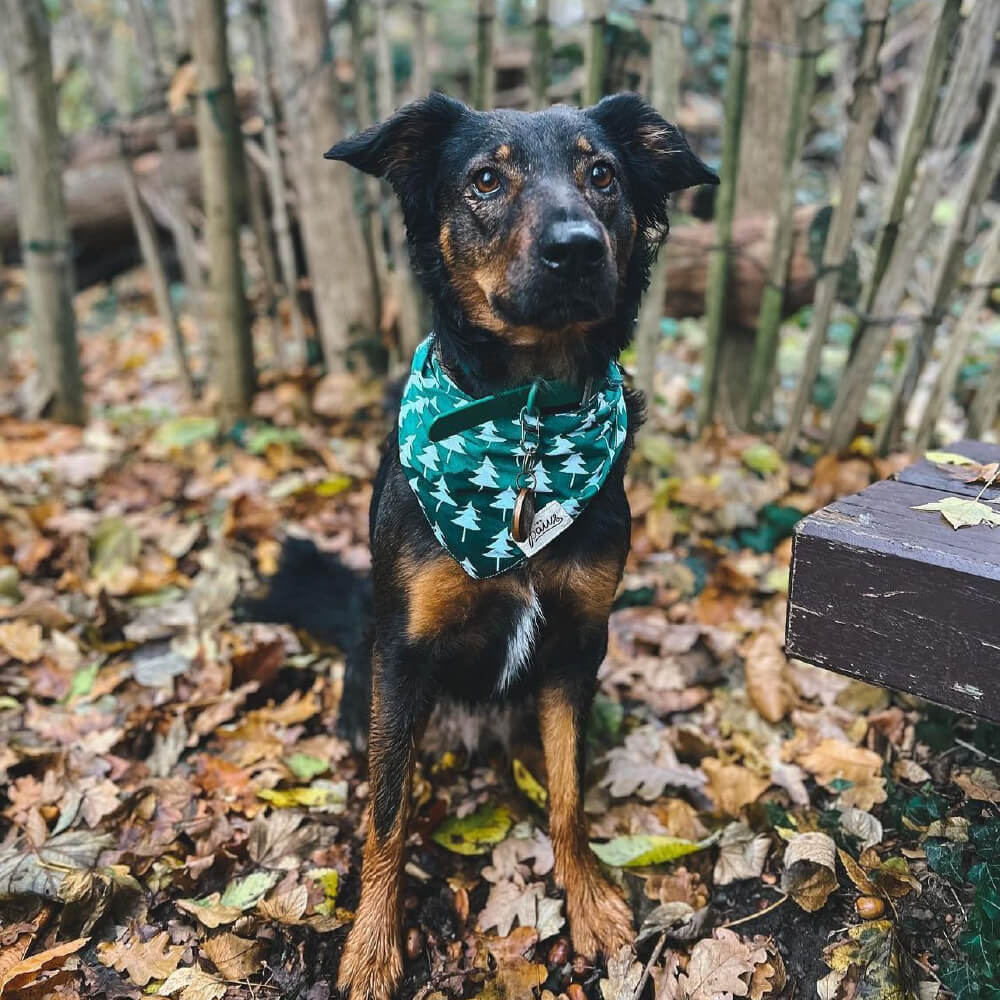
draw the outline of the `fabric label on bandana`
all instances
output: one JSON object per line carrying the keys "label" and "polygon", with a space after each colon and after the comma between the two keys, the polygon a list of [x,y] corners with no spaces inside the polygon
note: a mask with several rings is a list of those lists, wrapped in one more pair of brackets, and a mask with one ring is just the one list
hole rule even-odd
{"label": "fabric label on bandana", "polygon": [[544,414],[539,422],[537,461],[534,467],[534,489],[538,507],[527,542],[517,545],[510,531],[518,490],[515,483],[522,464],[521,425],[519,418],[490,420],[433,443],[428,436],[431,422],[440,414],[447,413],[473,400],[449,378],[434,356],[432,335],[417,347],[400,407],[398,431],[399,455],[406,477],[438,542],[473,578],[486,578],[505,572],[526,561],[565,530],[598,492],[622,450],[627,434],[627,416],[621,371],[614,361],[592,395],[575,409]]}
{"label": "fabric label on bandana", "polygon": [[524,542],[514,542],[529,558],[564,531],[572,523],[572,519],[557,500],[552,500],[536,513],[528,536]]}

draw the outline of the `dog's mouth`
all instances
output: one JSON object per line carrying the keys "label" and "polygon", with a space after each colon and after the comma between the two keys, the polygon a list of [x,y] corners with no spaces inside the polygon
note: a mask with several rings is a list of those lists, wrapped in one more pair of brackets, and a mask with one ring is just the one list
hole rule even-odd
{"label": "dog's mouth", "polygon": [[489,295],[489,303],[496,315],[504,322],[515,326],[534,327],[546,330],[559,330],[576,325],[593,325],[613,317],[616,303],[616,284],[610,276],[595,274],[587,281],[567,282],[553,279],[542,272],[530,285],[518,290],[509,289]]}

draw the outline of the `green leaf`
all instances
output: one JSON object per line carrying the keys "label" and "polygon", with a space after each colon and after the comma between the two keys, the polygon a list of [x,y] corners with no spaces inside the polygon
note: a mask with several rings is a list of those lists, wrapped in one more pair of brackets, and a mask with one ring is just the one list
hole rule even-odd
{"label": "green leaf", "polygon": [[942,967],[940,974],[941,981],[953,992],[956,1000],[978,1000],[981,996],[980,985],[974,972],[966,962],[955,961],[949,963]]}
{"label": "green leaf", "polygon": [[972,465],[977,464],[974,460],[957,453],[942,451],[929,451],[924,454],[925,459],[937,464],[961,465]]}
{"label": "green leaf", "polygon": [[121,517],[113,516],[102,520],[95,529],[92,541],[92,557],[91,576],[96,578],[134,564],[140,552],[141,542],[134,528]]}
{"label": "green leaf", "polygon": [[310,785],[286,789],[263,789],[258,791],[258,797],[272,804],[277,808],[289,808],[302,807],[330,812],[339,812],[344,809],[347,799],[347,781],[332,782],[327,780],[317,780]]}
{"label": "green leaf", "polygon": [[315,906],[316,911],[328,916],[334,916],[339,889],[339,874],[336,869],[326,868],[316,868],[307,872],[308,876],[320,884],[324,892],[325,899]]}
{"label": "green leaf", "polygon": [[445,820],[433,833],[433,840],[441,846],[455,853],[465,855],[477,855],[486,853],[493,846],[501,842],[506,836],[512,824],[512,819],[509,812],[504,806],[487,804],[480,807],[470,815],[459,818],[451,817]]}
{"label": "green leaf", "polygon": [[160,425],[153,437],[154,442],[168,448],[185,449],[200,441],[213,439],[219,434],[219,422],[215,418],[203,416],[189,415],[170,420]]}
{"label": "green leaf", "polygon": [[763,476],[780,472],[784,466],[784,462],[779,452],[771,445],[761,441],[750,446],[744,450],[741,457],[744,464],[753,471]]}
{"label": "green leaf", "polygon": [[665,863],[701,850],[712,841],[697,842],[663,835],[625,835],[613,839],[605,843],[591,843],[591,848],[604,863],[614,867],[638,867]]}
{"label": "green leaf", "polygon": [[915,506],[913,510],[940,511],[945,520],[955,529],[983,524],[991,526],[1000,525],[1000,514],[981,502],[969,498],[949,496],[941,500]]}
{"label": "green leaf", "polygon": [[322,759],[312,755],[300,752],[294,752],[284,758],[284,762],[299,781],[308,782],[328,770],[328,763]]}
{"label": "green leaf", "polygon": [[222,906],[243,910],[249,909],[265,895],[276,883],[280,879],[279,873],[258,871],[233,881],[227,886],[219,901]]}
{"label": "green leaf", "polygon": [[924,843],[924,848],[929,868],[933,871],[956,883],[962,883],[966,880],[962,870],[964,845],[944,840],[929,840]]}

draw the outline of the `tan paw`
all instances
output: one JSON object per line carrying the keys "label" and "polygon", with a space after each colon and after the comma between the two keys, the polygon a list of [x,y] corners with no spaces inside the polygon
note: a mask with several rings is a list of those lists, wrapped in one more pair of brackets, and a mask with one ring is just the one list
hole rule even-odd
{"label": "tan paw", "polygon": [[392,929],[373,929],[357,922],[348,937],[340,963],[337,985],[343,1000],[392,1000],[402,978],[403,966],[398,936]]}
{"label": "tan paw", "polygon": [[567,885],[567,911],[573,943],[577,952],[590,958],[595,958],[598,954],[615,955],[622,946],[630,944],[634,938],[632,913],[619,892],[599,874],[584,885],[575,887],[576,891]]}

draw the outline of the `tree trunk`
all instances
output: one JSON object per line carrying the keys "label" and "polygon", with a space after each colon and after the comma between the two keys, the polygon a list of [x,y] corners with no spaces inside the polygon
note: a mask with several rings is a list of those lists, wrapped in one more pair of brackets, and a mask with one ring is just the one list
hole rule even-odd
{"label": "tree trunk", "polygon": [[915,436],[913,450],[916,455],[921,455],[927,447],[944,406],[954,387],[972,337],[981,319],[991,293],[1000,281],[1000,226],[995,224],[987,239],[983,254],[973,282],[974,288],[970,293],[954,331],[949,338],[948,347],[932,391],[920,420]]}
{"label": "tree trunk", "polygon": [[4,0],[0,6],[6,22],[2,33],[9,78],[15,168],[18,180],[18,215],[20,239],[25,260],[28,298],[34,346],[41,379],[47,393],[51,394],[51,416],[60,421],[82,424],[85,416],[82,378],[76,336],[69,237],[61,179],[61,156],[57,120],[57,103],[52,71],[48,17],[42,0]]}
{"label": "tree trunk", "polygon": [[354,364],[356,351],[364,352],[368,342],[376,341],[375,292],[366,259],[360,221],[355,212],[352,176],[342,167],[322,160],[324,152],[343,135],[337,96],[337,85],[324,0],[282,0],[271,5],[286,125],[291,149],[289,164],[298,204],[321,342],[328,371],[343,371]]}
{"label": "tree trunk", "polygon": [[740,160],[735,199],[736,216],[763,212],[772,213],[774,208],[774,185],[767,179],[778,179],[782,173],[783,152],[790,104],[790,73],[796,41],[796,3],[791,0],[752,0],[750,19],[750,43],[741,131]]}
{"label": "tree trunk", "polygon": [[878,84],[880,71],[878,58],[885,36],[891,0],[866,0],[864,30],[859,44],[852,99],[848,114],[850,122],[839,172],[840,183],[839,198],[833,210],[823,254],[821,275],[817,278],[812,323],[803,368],[788,420],[780,441],[780,450],[787,457],[794,447],[819,369],[841,270],[847,254],[854,229],[858,201],[868,156],[868,145],[879,114]]}
{"label": "tree trunk", "polygon": [[703,371],[701,392],[698,404],[698,427],[704,429],[713,418],[718,387],[721,351],[726,321],[726,291],[731,249],[730,245],[737,180],[741,153],[741,132],[747,71],[747,44],[749,32],[749,7],[752,0],[735,0],[733,12],[733,42],[728,61],[722,160],[720,172],[720,187],[716,202],[717,245],[711,251],[706,293],[706,342],[703,358]]}
{"label": "tree trunk", "polygon": [[271,62],[264,25],[264,8],[260,2],[251,4],[249,24],[250,39],[257,78],[261,113],[264,120],[263,129],[264,148],[268,159],[267,178],[272,215],[272,223],[277,244],[281,281],[289,301],[294,351],[293,364],[304,364],[306,356],[304,324],[298,294],[298,276],[287,203],[287,194],[280,147],[278,140],[275,104],[271,92]]}
{"label": "tree trunk", "polygon": [[225,0],[200,0],[196,5],[192,38],[198,75],[198,130],[203,169],[203,188],[207,238],[216,323],[212,372],[220,393],[220,417],[228,425],[249,413],[255,381],[255,373],[248,311],[243,284],[239,239],[239,201],[242,185],[242,140],[237,116],[227,49]]}
{"label": "tree trunk", "polygon": [[[410,263],[405,231],[400,208],[393,197],[388,207],[388,228],[391,260],[394,268],[392,279],[398,322],[399,338],[397,364],[406,368],[415,349],[423,335],[419,298]],[[395,109],[394,78],[390,42],[387,28],[388,12],[388,0],[377,0],[375,27],[376,61],[376,94],[378,117],[383,121],[389,118]]]}
{"label": "tree trunk", "polygon": [[582,104],[589,105],[597,103],[603,94],[606,59],[604,40],[604,33],[607,22],[608,0],[585,0],[584,7],[587,19],[587,28],[585,54],[585,80]]}
{"label": "tree trunk", "polygon": [[412,49],[412,56],[413,62],[411,88],[413,97],[417,98],[426,97],[430,91],[430,76],[428,60],[428,47],[427,28],[428,6],[427,0],[411,0],[413,22],[414,38]]}
{"label": "tree trunk", "polygon": [[806,134],[815,86],[816,62],[822,40],[824,0],[799,0],[805,7],[800,16],[800,27],[797,33],[799,46],[796,62],[779,183],[777,208],[774,217],[775,236],[767,283],[762,299],[752,363],[746,413],[741,415],[745,426],[751,426],[755,421],[773,380],[788,265],[792,247],[797,168]]}
{"label": "tree trunk", "polygon": [[486,110],[492,109],[494,103],[495,85],[494,54],[496,14],[496,0],[478,0],[477,21],[477,41],[475,87],[473,97],[473,104],[476,108]]}
{"label": "tree trunk", "polygon": [[873,270],[862,299],[861,320],[855,338],[856,350],[841,378],[833,411],[833,420],[827,444],[829,451],[838,452],[850,444],[874,372],[889,338],[890,326],[883,322],[871,322],[871,315],[877,320],[890,315],[891,303],[899,300],[895,286],[883,290],[882,286],[903,220],[906,201],[912,185],[920,155],[926,144],[933,119],[948,53],[960,15],[961,0],[944,0],[923,69],[920,86],[908,125],[898,166],[886,222],[881,231],[876,246]]}
{"label": "tree trunk", "polygon": [[[686,12],[686,0],[658,0],[654,10],[654,30],[651,55],[651,87],[650,98],[654,107],[669,121],[675,121],[680,97],[680,81],[683,52],[681,23]],[[645,395],[650,408],[654,401],[656,359],[667,284],[668,257],[661,250],[653,266],[649,286],[640,309],[636,331],[636,385]]]}
{"label": "tree trunk", "polygon": [[548,89],[551,73],[551,63],[552,45],[549,0],[535,0],[535,11],[533,27],[532,88],[532,108],[537,111],[548,106]]}
{"label": "tree trunk", "polygon": [[187,214],[188,201],[185,189],[179,175],[177,137],[172,115],[166,103],[167,82],[161,65],[152,24],[143,0],[129,0],[130,15],[144,77],[147,102],[157,114],[157,128],[156,143],[162,155],[162,175],[164,182],[164,198],[168,209],[167,219],[186,286],[195,293],[204,289],[203,275],[198,259],[196,235]]}

